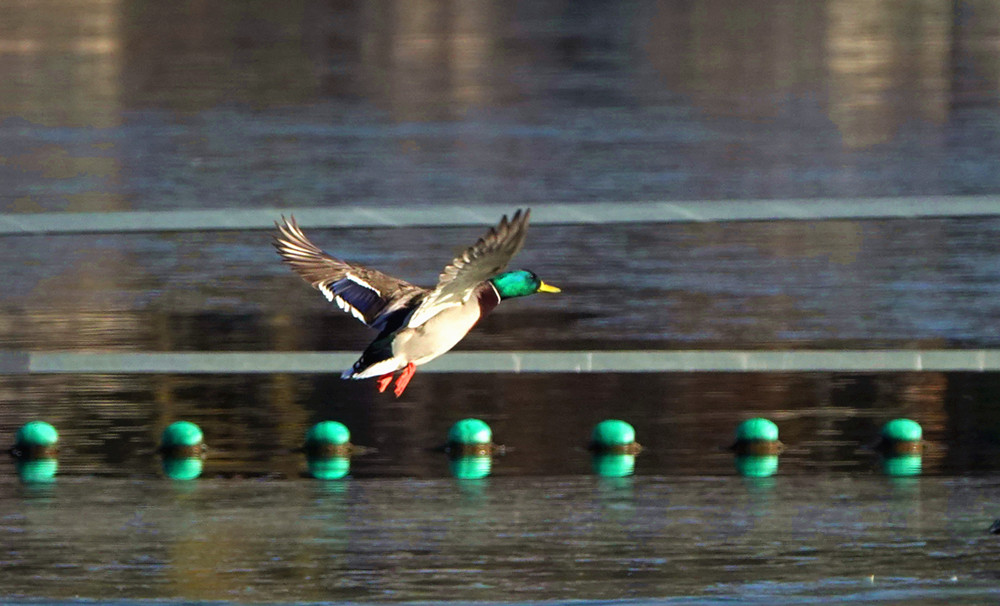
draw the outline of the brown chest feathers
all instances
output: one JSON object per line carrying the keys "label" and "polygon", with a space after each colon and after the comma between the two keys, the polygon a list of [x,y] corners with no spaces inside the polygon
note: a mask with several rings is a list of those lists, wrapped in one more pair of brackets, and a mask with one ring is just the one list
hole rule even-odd
{"label": "brown chest feathers", "polygon": [[480,307],[480,320],[491,312],[500,302],[500,296],[496,289],[491,282],[487,281],[478,286],[475,293]]}

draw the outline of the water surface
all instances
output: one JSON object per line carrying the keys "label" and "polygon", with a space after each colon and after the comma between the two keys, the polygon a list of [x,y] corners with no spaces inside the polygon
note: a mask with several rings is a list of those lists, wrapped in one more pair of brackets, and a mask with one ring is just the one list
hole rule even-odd
{"label": "water surface", "polygon": [[336,483],[216,481],[190,483],[81,479],[34,490],[6,484],[3,491],[3,586],[8,597],[214,600],[272,603],[377,600],[467,601],[608,600],[696,597],[710,602],[744,598],[795,603],[821,597],[835,601],[887,602],[908,597],[971,603],[996,600],[998,543],[981,523],[1000,495],[995,479],[906,479],[829,475],[761,480],[663,476],[606,480],[572,477],[486,479],[479,481],[354,480]]}
{"label": "water surface", "polygon": [[[997,540],[984,531],[996,516],[1000,436],[997,373],[896,373],[439,375],[418,373],[403,399],[379,396],[367,382],[342,382],[335,368],[323,375],[0,375],[0,446],[27,420],[45,418],[62,431],[60,474],[54,486],[21,486],[9,465],[0,465],[0,601],[7,603],[287,603],[362,601],[698,603],[983,603],[996,601]],[[993,0],[776,2],[751,7],[735,0],[594,2],[187,2],[6,2],[0,28],[0,213],[205,209],[430,206],[441,203],[544,207],[549,202],[836,198],[1000,194],[1000,8]],[[1000,348],[998,220],[934,219],[682,225],[534,226],[517,264],[532,268],[565,293],[504,304],[460,345],[462,350]],[[277,263],[265,232],[155,233],[0,236],[0,349],[17,351],[360,351],[372,336]],[[304,228],[327,250],[421,284],[433,284],[442,266],[488,227],[330,230]],[[437,446],[453,421],[469,415],[485,419],[508,450],[479,482],[456,481]],[[352,459],[348,479],[326,483],[303,479],[302,437],[312,422],[340,419],[371,452]],[[776,420],[787,447],[773,479],[741,480],[726,446],[738,421],[759,414]],[[600,480],[584,447],[594,423],[611,416],[633,422],[645,447],[630,478]],[[181,484],[165,479],[153,450],[163,427],[179,418],[199,422],[211,447],[201,480]],[[927,438],[920,477],[892,480],[869,448],[882,423],[900,415],[920,420]]]}

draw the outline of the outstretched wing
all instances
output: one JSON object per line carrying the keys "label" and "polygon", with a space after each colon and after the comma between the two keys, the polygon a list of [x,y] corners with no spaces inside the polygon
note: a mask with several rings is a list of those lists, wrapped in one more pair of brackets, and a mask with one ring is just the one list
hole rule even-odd
{"label": "outstretched wing", "polygon": [[490,230],[474,244],[453,260],[441,273],[436,288],[427,296],[409,319],[408,326],[415,327],[422,324],[448,307],[460,305],[468,299],[477,285],[503,271],[509,262],[523,246],[527,231],[530,209],[522,212],[519,208],[510,220],[504,215],[498,225]]}
{"label": "outstretched wing", "polygon": [[287,219],[282,215],[282,224],[276,223],[279,233],[273,238],[273,244],[279,254],[292,269],[339,307],[369,326],[381,328],[393,312],[413,306],[429,292],[425,289],[375,270],[352,264],[330,256],[315,245],[304,235],[293,217]]}

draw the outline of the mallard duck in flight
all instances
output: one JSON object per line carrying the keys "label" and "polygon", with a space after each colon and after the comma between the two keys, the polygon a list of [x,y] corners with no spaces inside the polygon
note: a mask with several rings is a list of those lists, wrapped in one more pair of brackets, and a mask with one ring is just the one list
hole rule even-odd
{"label": "mallard duck in flight", "polygon": [[384,392],[398,370],[402,370],[393,388],[397,398],[403,393],[418,366],[437,358],[451,349],[487,314],[502,300],[543,292],[555,293],[561,290],[542,281],[529,270],[503,271],[525,240],[530,210],[518,210],[509,221],[506,214],[497,225],[445,267],[434,289],[420,287],[378,271],[332,257],[313,244],[303,233],[293,218],[283,218],[273,243],[285,263],[339,307],[367,325],[380,331],[352,368],[341,374],[344,379],[362,379],[377,377],[379,392]]}

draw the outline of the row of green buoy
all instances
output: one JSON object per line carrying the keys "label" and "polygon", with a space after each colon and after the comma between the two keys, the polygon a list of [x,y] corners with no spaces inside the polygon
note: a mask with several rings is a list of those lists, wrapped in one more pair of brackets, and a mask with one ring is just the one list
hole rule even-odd
{"label": "row of green buoy", "polygon": [[[449,429],[447,442],[442,449],[448,453],[452,474],[459,479],[478,479],[490,474],[493,456],[503,452],[503,447],[493,443],[492,429],[480,419],[469,418],[458,421]],[[315,478],[327,480],[344,478],[350,471],[350,456],[365,450],[350,443],[350,430],[342,422],[323,421],[308,429],[301,451],[306,455],[308,474]],[[783,449],[777,425],[768,419],[757,417],[739,423],[733,446],[737,472],[748,477],[768,477],[777,472],[779,455]],[[622,420],[610,419],[599,422],[593,429],[589,445],[595,474],[607,477],[624,477],[634,473],[635,458],[643,448],[637,443],[634,426]],[[11,453],[15,459],[19,476],[25,483],[53,482],[58,466],[58,431],[45,421],[32,421],[19,428]],[[202,430],[190,421],[177,421],[164,428],[159,448],[165,475],[176,480],[193,480],[201,475],[207,451]],[[877,449],[883,456],[883,469],[888,475],[903,476],[920,474],[922,430],[918,423],[909,419],[895,419],[883,425]]]}
{"label": "row of green buoy", "polygon": [[[775,423],[765,418],[753,418],[743,422],[737,427],[736,440],[732,447],[736,455],[735,462],[738,472],[747,477],[768,477],[776,473],[778,466],[778,456],[785,447],[779,440],[779,430]],[[882,455],[882,468],[886,475],[897,477],[920,475],[922,463],[922,428],[918,422],[905,418],[898,418],[887,422],[882,428],[874,449]]]}

